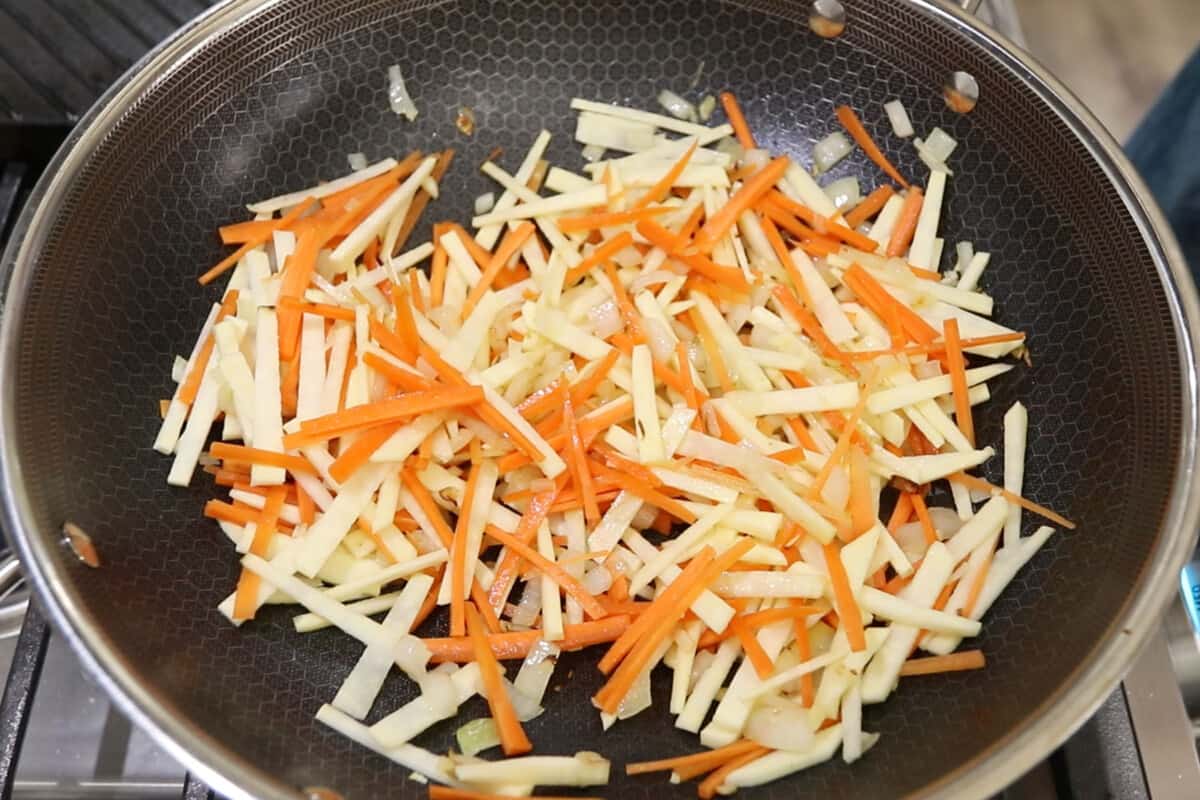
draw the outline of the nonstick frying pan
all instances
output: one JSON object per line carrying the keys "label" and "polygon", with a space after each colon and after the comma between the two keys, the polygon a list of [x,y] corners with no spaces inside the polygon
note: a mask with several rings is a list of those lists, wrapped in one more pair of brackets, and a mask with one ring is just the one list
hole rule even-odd
{"label": "nonstick frying pan", "polygon": [[[344,172],[347,152],[373,157],[453,146],[459,154],[427,219],[468,219],[473,197],[491,188],[476,167],[499,145],[509,168],[543,125],[553,132],[552,162],[579,167],[568,102],[573,95],[650,108],[659,89],[736,92],[763,146],[809,163],[812,143],[836,128],[834,105],[855,106],[903,173],[925,175],[912,147],[889,135],[881,103],[900,97],[922,133],[939,125],[959,140],[940,233],[994,254],[984,280],[1003,323],[1028,332],[1033,365],[1007,375],[977,422],[982,442],[999,442],[1001,412],[1019,398],[1031,408],[1027,494],[1077,520],[1080,529],[1056,535],[993,608],[978,643],[989,657],[986,670],[907,681],[889,702],[868,709],[865,726],[884,738],[852,769],[836,760],[743,797],[981,797],[1011,782],[1065,738],[1115,685],[1172,592],[1195,527],[1196,294],[1161,218],[1114,144],[1089,114],[1041,69],[959,12],[923,1],[848,1],[845,33],[829,41],[808,30],[809,5],[778,0],[625,2],[342,0],[247,0],[221,5],[163,45],[115,86],[77,129],[27,206],[5,259],[12,272],[3,321],[2,363],[4,508],[7,524],[54,624],[123,707],[202,777],[233,797],[290,797],[302,787],[327,786],[350,798],[424,796],[408,772],[325,729],[312,719],[355,663],[360,648],[333,629],[300,637],[291,631],[291,611],[275,607],[237,631],[214,610],[236,580],[237,562],[220,532],[198,514],[212,487],[199,477],[189,491],[166,487],[167,460],[150,451],[174,353],[186,352],[217,289],[200,289],[193,278],[223,255],[212,230],[243,215],[244,203]],[[622,775],[622,762],[692,751],[696,739],[675,730],[665,712],[665,681],[655,682],[656,707],[604,735],[587,698],[599,686],[591,654],[576,654],[559,664],[545,714],[527,727],[540,753],[601,750],[617,763],[608,797],[687,796],[693,789]],[[421,115],[410,124],[388,111],[386,68],[400,63]],[[940,87],[958,69],[977,78],[981,99],[970,115],[947,109]],[[103,565],[86,567],[63,545],[60,530],[67,519],[91,534]],[[837,167],[871,187],[884,179],[859,152]],[[390,680],[375,708],[393,710],[412,693],[406,681]],[[474,109],[478,128],[468,139],[452,123],[460,106]],[[453,720],[424,737],[433,750],[452,746]],[[461,717],[484,714],[478,700]]]}

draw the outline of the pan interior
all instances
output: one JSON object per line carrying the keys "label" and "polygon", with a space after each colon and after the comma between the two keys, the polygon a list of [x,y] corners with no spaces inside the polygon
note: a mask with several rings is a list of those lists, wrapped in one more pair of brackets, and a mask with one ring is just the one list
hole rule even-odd
{"label": "pan interior", "polygon": [[[996,319],[1028,333],[1033,362],[996,381],[993,400],[976,416],[981,442],[999,444],[1002,411],[1018,398],[1031,409],[1026,494],[1080,522],[1078,532],[1057,534],[992,610],[979,642],[989,661],[985,671],[909,680],[888,704],[868,709],[865,728],[885,735],[853,769],[838,760],[742,797],[893,797],[916,792],[984,754],[1058,692],[1104,637],[1134,591],[1156,540],[1174,474],[1182,392],[1169,306],[1144,240],[1104,175],[1046,104],[965,34],[892,0],[851,2],[845,35],[824,41],[807,30],[807,5],[778,2],[413,2],[345,0],[334,14],[323,0],[274,2],[203,45],[144,94],[89,157],[36,257],[15,390],[20,479],[33,511],[30,527],[50,538],[67,518],[91,532],[105,565],[92,571],[64,558],[52,566],[140,678],[170,710],[227,746],[229,753],[293,786],[328,785],[351,797],[424,796],[404,770],[327,730],[312,719],[356,662],[361,647],[337,631],[295,635],[290,610],[273,607],[237,631],[214,608],[236,583],[237,561],[224,536],[199,511],[214,489],[204,475],[188,491],[166,487],[167,460],[152,452],[159,398],[170,396],[170,359],[188,349],[218,288],[200,289],[193,278],[225,254],[212,232],[219,223],[245,218],[244,203],[345,172],[347,152],[372,158],[452,146],[459,154],[426,218],[468,220],[473,198],[494,188],[476,168],[497,145],[511,171],[542,126],[554,133],[549,159],[571,169],[581,166],[567,103],[573,95],[650,109],[663,88],[697,97],[727,89],[736,92],[763,147],[809,164],[813,143],[837,128],[832,108],[846,102],[858,110],[900,170],[924,183],[925,171],[911,146],[891,136],[881,105],[899,97],[922,135],[938,125],[958,139],[941,228],[948,254],[961,239],[994,254],[982,284],[997,300]],[[548,694],[545,714],[527,726],[540,753],[600,750],[619,763],[693,751],[697,740],[673,728],[665,710],[668,675],[657,676],[654,708],[604,735],[588,697],[599,685],[591,654],[564,657]],[[981,85],[980,105],[967,117],[947,111],[939,93],[944,77],[961,68]],[[655,778],[626,779],[618,766],[606,795],[628,799],[691,793]],[[388,111],[386,68],[399,63],[421,114],[413,124]],[[858,176],[867,191],[885,179],[857,150],[834,173]],[[389,680],[376,706],[376,718],[410,697],[407,681]],[[435,751],[453,746],[453,720],[422,738]],[[453,120],[461,106],[475,110],[475,136],[460,135]],[[464,707],[460,722],[487,713],[478,698]]]}

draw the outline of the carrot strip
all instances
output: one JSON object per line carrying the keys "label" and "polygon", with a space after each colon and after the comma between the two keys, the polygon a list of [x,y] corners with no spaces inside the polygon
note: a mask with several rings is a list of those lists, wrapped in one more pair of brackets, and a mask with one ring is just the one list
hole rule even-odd
{"label": "carrot strip", "polygon": [[283,468],[291,472],[315,475],[317,470],[303,457],[223,442],[213,442],[210,448],[210,455],[223,461],[235,463],[277,467]]}
{"label": "carrot strip", "polygon": [[486,696],[491,715],[496,722],[504,754],[509,757],[521,755],[532,751],[532,745],[524,732],[503,682],[503,672],[496,657],[492,651],[484,624],[476,607],[472,604],[466,607],[466,622],[474,654],[474,658],[480,669],[481,682],[486,690]]}
{"label": "carrot strip", "polygon": [[409,300],[410,291],[403,284],[393,287],[392,298],[395,316],[394,325],[394,331],[398,341],[393,344],[402,344],[404,355],[408,357],[402,359],[410,364],[415,364],[417,356],[417,350],[414,344],[419,339],[412,307]]}
{"label": "carrot strip", "polygon": [[840,620],[846,632],[847,639],[853,651],[862,651],[866,645],[860,610],[855,599],[853,590],[849,583],[844,567],[841,561],[839,548],[832,543],[822,545],[827,568],[834,591],[836,609]]}
{"label": "carrot strip", "polygon": [[769,748],[757,746],[754,749],[730,760],[720,766],[703,780],[697,790],[698,796],[703,800],[711,800],[722,787],[727,777],[735,770],[755,761],[771,752]]}
{"label": "carrot strip", "polygon": [[905,196],[900,215],[889,239],[885,254],[890,257],[901,256],[909,246],[913,238],[923,202],[923,195],[919,187],[912,187]]}
{"label": "carrot strip", "polygon": [[[548,516],[561,487],[556,483],[545,490],[535,493],[531,498],[514,533],[515,537],[528,546],[535,540],[538,529]],[[506,597],[518,573],[520,565],[520,558],[515,552],[507,551],[495,566],[493,579],[489,592],[489,603],[494,609],[500,607]],[[429,494],[422,485],[425,496]]]}
{"label": "carrot strip", "polygon": [[239,245],[257,239],[262,239],[268,234],[272,234],[279,226],[279,219],[265,219],[261,220],[250,220],[221,226],[217,229],[222,243],[228,245],[235,244]]}
{"label": "carrot strip", "polygon": [[408,153],[402,161],[385,173],[355,184],[338,192],[321,199],[321,205],[325,208],[339,214],[351,205],[351,200],[357,200],[361,202],[362,198],[371,194],[380,186],[406,177],[414,171],[420,165],[423,155],[419,150]]}
{"label": "carrot strip", "polygon": [[[287,491],[285,486],[272,486],[269,490],[261,515],[257,521],[254,536],[249,549],[249,553],[262,557],[266,556],[268,547],[274,535],[280,512],[283,506]],[[243,568],[236,588],[233,615],[233,620],[244,620],[251,619],[255,616],[258,592],[262,579],[255,573]]]}
{"label": "carrot strip", "polygon": [[907,523],[910,518],[913,511],[913,507],[912,496],[906,492],[900,494],[894,507],[892,513],[886,526],[889,532],[894,534],[899,527]]}
{"label": "carrot strip", "polygon": [[910,498],[913,509],[921,524],[922,531],[927,544],[931,544],[939,540],[938,535],[934,526],[923,497],[918,493],[914,493],[907,495]]}
{"label": "carrot strip", "polygon": [[465,632],[466,557],[467,529],[470,516],[470,511],[478,485],[479,467],[471,468],[460,503],[460,509],[451,547],[451,577],[450,636],[462,636]]}
{"label": "carrot strip", "polygon": [[400,360],[410,364],[415,363],[417,352],[415,345],[416,339],[407,339],[397,333],[390,330],[380,322],[372,318],[369,322],[369,330],[371,337],[386,351]]}
{"label": "carrot strip", "polygon": [[[393,252],[397,253],[403,250],[417,223],[431,198],[429,194],[420,188],[414,197],[396,238]],[[430,176],[436,182],[440,183],[454,158],[455,153],[454,149],[448,149],[441,152]]]}
{"label": "carrot strip", "polygon": [[735,619],[730,625],[733,629],[733,634],[738,638],[745,656],[750,662],[759,678],[765,680],[771,676],[774,670],[773,662],[759,643],[754,630],[748,626],[741,624]]}
{"label": "carrot strip", "polygon": [[902,664],[899,675],[903,677],[980,669],[986,667],[986,659],[982,651],[975,649],[938,656],[909,659]]}
{"label": "carrot strip", "polygon": [[968,593],[962,608],[961,615],[965,617],[971,617],[982,591],[996,551],[992,549],[987,552],[982,565],[978,573],[969,588]]}
{"label": "carrot strip", "polygon": [[794,200],[777,190],[772,190],[765,198],[771,203],[787,211],[814,228],[819,235],[832,237],[842,241],[854,248],[868,252],[874,252],[878,247],[878,243],[866,236],[850,228],[820,216],[806,206]]}
{"label": "carrot strip", "polygon": [[352,309],[334,305],[303,302],[293,297],[281,297],[278,304],[280,308],[292,310],[301,315],[306,313],[316,315],[328,319],[354,322],[355,314]]}
{"label": "carrot strip", "polygon": [[890,185],[884,184],[874,190],[856,206],[844,215],[845,223],[852,228],[856,228],[877,214],[895,193],[894,189]]}
{"label": "carrot strip", "polygon": [[926,322],[908,306],[894,297],[869,273],[858,264],[854,264],[843,274],[844,279],[848,274],[856,284],[867,290],[878,304],[891,307],[908,337],[923,345],[928,345],[936,339],[939,332]]}
{"label": "carrot strip", "polygon": [[681,339],[676,344],[676,358],[679,370],[678,374],[683,385],[684,390],[682,394],[689,408],[697,412],[693,425],[697,427],[700,419],[700,396],[692,371],[692,365],[688,355],[686,346]]}
{"label": "carrot strip", "polygon": [[529,394],[522,402],[515,406],[516,410],[526,419],[531,421],[560,407],[563,402],[568,395],[566,386],[561,379],[556,379],[544,387]]}
{"label": "carrot strip", "polygon": [[734,291],[744,294],[749,292],[750,286],[741,270],[735,267],[717,264],[702,253],[676,253],[674,258],[685,265],[693,271],[710,279],[719,285],[725,286]]}
{"label": "carrot strip", "polygon": [[858,422],[865,408],[868,392],[862,390],[859,401],[848,418],[844,427],[832,451],[814,480],[809,492],[810,498],[816,500],[820,498],[820,493],[832,472],[833,468],[845,460],[849,451]]}
{"label": "carrot strip", "polygon": [[719,98],[728,120],[740,145],[746,149],[755,149],[757,146],[736,97],[732,92],[725,91],[720,93]]}
{"label": "carrot strip", "polygon": [[443,303],[445,283],[448,265],[448,254],[440,242],[440,225],[434,225],[434,232],[435,248],[431,258],[430,277],[429,305],[433,308],[440,307]]}
{"label": "carrot strip", "polygon": [[956,422],[963,435],[973,447],[975,443],[975,436],[966,371],[966,362],[962,351],[957,318],[950,317],[945,320],[943,326],[943,337],[945,341],[947,359],[953,392]]}
{"label": "carrot strip", "polygon": [[[435,581],[418,611],[411,628],[414,633],[420,626],[432,613],[435,608],[440,588],[441,581],[444,580],[445,570],[444,565],[436,570]],[[470,649],[470,639],[462,639],[466,643],[469,654]],[[471,661],[469,655],[463,661]]]}
{"label": "carrot strip", "polygon": [[791,163],[789,157],[781,156],[772,161],[755,175],[748,179],[720,210],[707,220],[695,237],[694,242],[697,252],[704,253],[712,249],[736,222],[742,212],[752,207],[780,180]]}
{"label": "carrot strip", "polygon": [[[848,355],[854,360],[871,360],[880,356],[901,354],[908,355],[927,355],[936,356],[944,353],[947,345],[943,342],[925,345],[917,344],[883,350],[856,351]],[[1026,334],[1019,332],[1012,332],[964,339],[960,340],[960,349],[965,350],[995,344],[1007,343],[1017,341],[1024,341]]]}
{"label": "carrot strip", "polygon": [[568,396],[564,406],[564,417],[566,425],[569,459],[573,469],[575,482],[582,497],[586,520],[591,525],[597,524],[601,518],[596,499],[596,494],[582,439],[579,432],[573,405]]}
{"label": "carrot strip", "polygon": [[307,198],[299,203],[284,216],[277,221],[277,226],[268,232],[262,233],[249,240],[235,251],[199,277],[198,282],[202,285],[207,285],[234,266],[248,253],[266,242],[271,236],[274,230],[286,229],[310,209],[314,201],[312,198]]}
{"label": "carrot strip", "polygon": [[1026,498],[1001,487],[996,486],[984,480],[966,473],[960,472],[950,476],[950,480],[978,490],[993,493],[999,492],[1007,501],[1018,504],[1026,510],[1043,517],[1067,529],[1073,530],[1077,527],[1075,523],[1049,509]]}
{"label": "carrot strip", "polygon": [[565,592],[580,603],[585,613],[593,619],[603,618],[607,613],[601,603],[559,565],[542,556],[539,552],[515,537],[490,524],[487,528],[487,534],[533,565]]}
{"label": "carrot strip", "polygon": [[574,267],[568,270],[565,280],[565,285],[570,285],[581,278],[593,268],[604,263],[622,250],[633,245],[634,241],[632,235],[629,231],[623,231],[594,249]]}
{"label": "carrot strip", "polygon": [[[742,755],[758,747],[757,743],[749,740],[741,740],[716,749],[702,751],[697,753],[652,761],[631,763],[626,765],[626,775],[635,775],[661,771],[675,771],[680,773],[680,778],[684,780],[710,771],[732,759]],[[685,776],[683,771],[697,770]]]}
{"label": "carrot strip", "polygon": [[637,202],[632,205],[631,210],[635,212],[645,208],[666,198],[674,184],[681,176],[697,147],[699,141],[695,139],[678,161],[665,173],[663,177],[652,186],[648,190]]}
{"label": "carrot strip", "polygon": [[[449,388],[407,393],[393,398],[366,404],[312,419],[302,423],[299,433],[289,435],[299,441],[322,440],[342,435],[348,432],[389,422],[396,421],[437,410],[472,405],[482,402],[484,398],[483,391],[477,386]],[[285,447],[290,447],[287,441],[289,437],[285,437]]]}
{"label": "carrot strip", "polygon": [[680,251],[686,242],[682,237],[675,234],[665,228],[650,220],[645,220],[638,223],[636,227],[639,234],[654,246],[664,250],[668,255],[672,255]]}
{"label": "carrot strip", "polygon": [[401,423],[392,423],[375,426],[366,430],[338,455],[329,467],[329,475],[336,481],[343,483],[368,462],[371,455],[381,446],[401,427]]}
{"label": "carrot strip", "polygon": [[[794,634],[797,656],[800,662],[806,661],[812,656],[808,621],[806,616],[796,616],[794,624]],[[800,678],[800,687],[802,702],[805,708],[811,708],[815,697],[815,687],[812,673],[808,673]],[[791,608],[803,608],[803,602],[798,598],[791,598],[790,602]]]}
{"label": "carrot strip", "polygon": [[722,354],[710,329],[695,307],[691,307],[687,312],[700,340],[709,367],[724,392],[730,392],[735,389]]}
{"label": "carrot strip", "polygon": [[620,357],[620,353],[615,350],[610,350],[600,362],[592,362],[596,365],[586,376],[581,378],[569,387],[570,400],[577,405],[581,405],[591,398],[599,386],[607,377],[612,368]]}
{"label": "carrot strip", "polygon": [[492,285],[500,271],[520,249],[535,231],[535,224],[526,220],[516,228],[508,232],[483,269],[481,277],[471,290],[464,302],[460,318],[465,320]]}
{"label": "carrot strip", "polygon": [[[581,435],[586,442],[613,425],[619,424],[633,416],[632,396],[625,395],[617,402],[602,411],[590,413],[579,420]],[[507,472],[529,463],[531,459],[526,452],[516,452],[507,454],[499,459],[497,463],[502,473]],[[560,451],[566,444],[566,433],[546,437],[547,444],[556,451]],[[619,351],[612,351],[619,356]]]}
{"label": "carrot strip", "polygon": [[420,281],[420,272],[417,270],[408,270],[409,288],[409,295],[415,309],[422,314],[426,313],[427,309]]}
{"label": "carrot strip", "polygon": [[836,110],[837,117],[850,135],[871,160],[890,177],[903,187],[908,188],[909,184],[887,158],[874,141],[855,112],[848,105],[839,105]]}
{"label": "carrot strip", "polygon": [[788,290],[787,286],[777,285],[772,293],[781,306],[796,322],[808,337],[816,343],[826,357],[839,361],[849,369],[853,369],[853,362],[847,353],[838,348],[827,336],[816,317],[807,309],[801,306],[794,293]]}
{"label": "carrot strip", "polygon": [[[192,369],[188,372],[179,390],[178,397],[180,401],[190,406],[194,401],[215,347],[215,337],[211,330],[205,341],[201,346]],[[223,299],[215,321],[219,322],[236,312],[239,295],[238,290],[230,290]]]}
{"label": "carrot strip", "polygon": [[606,261],[603,266],[603,270],[611,286],[614,299],[626,328],[634,339],[640,342],[645,339],[645,335],[641,328],[640,317],[628,295],[617,273],[616,268],[612,261]]}
{"label": "carrot strip", "polygon": [[697,516],[681,503],[656,490],[634,477],[623,474],[619,471],[601,467],[599,471],[602,475],[618,487],[635,495],[647,503],[656,507],[689,524],[696,521]]}
{"label": "carrot strip", "polygon": [[[563,651],[576,651],[593,645],[612,642],[630,626],[630,616],[620,615],[606,617],[602,619],[564,626],[564,638],[554,643]],[[541,630],[531,630],[492,634],[486,637],[491,651],[498,660],[523,659],[544,634]],[[474,660],[472,644],[469,638],[463,637],[427,638],[422,640],[431,653],[431,663],[467,663]]]}
{"label": "carrot strip", "polygon": [[309,494],[305,491],[301,485],[297,483],[295,487],[296,488],[297,502],[299,513],[301,523],[309,525],[315,520],[316,507],[315,503]]}
{"label": "carrot strip", "polygon": [[368,352],[363,355],[363,363],[385,377],[391,384],[408,392],[423,391],[432,389],[437,385],[420,375],[398,367],[372,352]]}

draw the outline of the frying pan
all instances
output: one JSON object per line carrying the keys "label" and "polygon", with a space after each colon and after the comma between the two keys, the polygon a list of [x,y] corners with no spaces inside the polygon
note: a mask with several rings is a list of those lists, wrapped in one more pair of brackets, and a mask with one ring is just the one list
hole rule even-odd
{"label": "frying pan", "polygon": [[[193,278],[224,254],[211,230],[244,214],[244,203],[342,173],[347,152],[384,155],[454,146],[459,154],[427,219],[468,219],[473,197],[491,188],[476,168],[496,145],[510,169],[542,125],[554,132],[551,162],[579,168],[568,102],[573,95],[650,108],[659,89],[736,92],[762,145],[809,163],[812,143],[836,128],[832,108],[842,102],[857,108],[903,173],[925,175],[912,147],[889,135],[880,104],[900,97],[923,133],[939,125],[958,139],[941,231],[948,244],[967,239],[994,255],[984,281],[1005,324],[1028,332],[1033,365],[1005,376],[978,422],[981,441],[999,442],[1001,412],[1019,398],[1031,408],[1026,494],[1077,520],[1078,531],[1058,533],[996,604],[977,643],[989,657],[986,670],[907,681],[888,703],[868,708],[865,725],[883,739],[852,769],[836,760],[742,797],[983,797],[1011,782],[1063,740],[1113,688],[1172,592],[1196,527],[1196,296],[1175,247],[1144,188],[1096,121],[1037,65],[957,10],[922,0],[849,1],[846,33],[828,41],[808,31],[808,5],[780,0],[635,2],[430,0],[244,0],[219,6],[163,45],[113,88],[77,129],[25,209],[4,262],[12,268],[2,328],[4,516],[52,622],[122,707],[201,777],[232,797],[295,797],[302,787],[327,786],[351,798],[423,796],[406,771],[325,729],[311,718],[356,662],[360,648],[333,629],[299,637],[291,630],[289,610],[273,607],[237,631],[214,608],[236,580],[237,563],[223,536],[198,514],[212,487],[201,477],[186,491],[166,487],[167,460],[150,451],[174,353],[186,352],[217,290],[199,288]],[[618,765],[605,795],[632,799],[691,793],[656,779],[623,777],[622,762],[692,751],[697,745],[665,716],[666,680],[655,681],[655,707],[605,735],[587,699],[599,685],[591,654],[576,654],[559,665],[544,714],[527,727],[540,753],[602,750]],[[982,90],[976,110],[963,116],[946,108],[939,89],[956,69],[975,75]],[[400,63],[421,114],[411,125],[388,111],[385,71]],[[90,533],[103,564],[84,567],[61,542],[66,519]],[[837,167],[875,187],[883,177],[857,152]],[[392,710],[411,695],[406,680],[386,684],[375,714]],[[452,745],[453,720],[426,734],[423,744],[443,752]],[[462,106],[474,109],[478,129],[468,139],[452,123]],[[461,718],[485,713],[477,699]]]}

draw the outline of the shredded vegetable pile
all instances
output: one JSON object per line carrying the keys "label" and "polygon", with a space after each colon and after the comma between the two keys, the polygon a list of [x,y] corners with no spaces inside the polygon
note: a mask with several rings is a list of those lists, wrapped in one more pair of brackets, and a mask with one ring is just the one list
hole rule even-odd
{"label": "shredded vegetable pile", "polygon": [[[954,141],[938,130],[915,143],[931,170],[923,188],[902,177],[848,106],[836,110],[841,132],[816,146],[820,172],[859,147],[889,179],[863,197],[856,181],[823,188],[799,162],[760,150],[732,95],[720,97],[729,123],[717,126],[577,99],[576,140],[596,157],[579,173],[545,163],[549,132],[541,132],[512,174],[490,159],[481,170],[494,183],[468,227],[437,221],[430,242],[409,243],[452,160],[452,152],[384,160],[332,181],[249,206],[255,218],[220,228],[221,240],[238,248],[201,278],[202,285],[229,276],[188,359],[178,358],[155,449],[174,456],[168,483],[185,487],[199,465],[228,496],[205,505],[240,557],[241,577],[218,608],[235,626],[252,621],[264,603],[298,604],[297,636],[333,625],[363,644],[361,657],[316,719],[437,784],[430,795],[446,799],[528,794],[538,786],[603,786],[610,763],[599,754],[536,755],[522,724],[570,697],[546,694],[560,652],[595,647],[605,683],[591,700],[605,729],[649,709],[652,671],[671,671],[669,713],[708,750],[625,768],[631,774],[670,770],[675,781],[697,780],[701,798],[775,780],[836,756],[853,763],[879,738],[863,728],[863,705],[885,701],[903,677],[985,667],[980,650],[961,650],[999,594],[1053,533],[1048,525],[1023,536],[1023,511],[1068,528],[1072,523],[1022,497],[1027,418],[1019,402],[1004,413],[1003,486],[973,476],[996,452],[976,439],[972,414],[1023,349],[1024,336],[991,320],[993,300],[976,287],[989,257],[962,242],[955,267],[942,275],[939,227]],[[491,714],[462,722],[456,753],[434,754],[414,742],[478,693]],[[376,708],[380,688],[395,669],[421,690],[401,708]],[[913,133],[898,102],[887,110],[899,133]],[[505,757],[485,761],[477,754],[498,746]]]}

